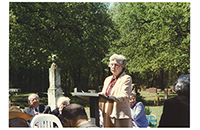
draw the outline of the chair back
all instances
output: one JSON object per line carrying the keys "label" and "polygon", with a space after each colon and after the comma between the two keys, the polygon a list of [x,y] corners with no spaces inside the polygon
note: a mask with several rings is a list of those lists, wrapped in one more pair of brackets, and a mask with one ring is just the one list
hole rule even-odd
{"label": "chair back", "polygon": [[157,125],[157,119],[155,115],[146,115],[146,117],[148,121],[150,127],[156,127]]}
{"label": "chair back", "polygon": [[33,128],[57,128],[55,127],[59,128],[63,128],[63,127],[60,121],[55,115],[51,114],[42,114],[34,116],[32,120],[30,125],[32,129]]}

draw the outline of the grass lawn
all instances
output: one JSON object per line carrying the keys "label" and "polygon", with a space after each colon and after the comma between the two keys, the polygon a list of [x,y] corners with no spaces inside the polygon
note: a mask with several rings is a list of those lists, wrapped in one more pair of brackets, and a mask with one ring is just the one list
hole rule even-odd
{"label": "grass lawn", "polygon": [[149,107],[151,110],[152,111],[151,114],[155,115],[157,118],[157,127],[159,124],[160,118],[162,114],[163,108],[163,106],[149,106]]}
{"label": "grass lawn", "polygon": [[[164,97],[164,93],[163,91],[158,93],[159,94],[149,94],[148,92],[144,91],[140,92],[139,92],[142,97],[145,101],[143,104],[144,104],[145,108],[150,108],[151,110],[151,114],[154,114],[157,118],[157,126],[159,123],[160,119],[163,109],[164,100],[163,102]],[[24,93],[26,94],[13,95],[9,97],[12,106],[20,106],[21,109],[23,109],[29,106],[28,102],[28,96],[32,93]],[[83,105],[85,107],[88,117],[90,117],[89,102],[74,96],[71,96],[70,99],[71,99],[70,103],[77,103]],[[41,97],[40,95],[40,104],[48,105],[48,97],[46,92],[45,91]],[[161,101],[159,106],[155,106],[153,101],[156,95],[158,95],[160,100]],[[171,92],[169,92],[168,97],[169,98],[175,97],[176,95],[175,93]]]}
{"label": "grass lawn", "polygon": [[[146,105],[144,102],[145,108],[148,108],[148,106],[151,110],[151,114],[155,115],[157,118],[157,127],[159,124],[160,118],[162,114],[163,110],[164,98],[164,91],[160,92],[157,93],[159,94],[150,94],[146,91],[141,91],[140,94],[144,99],[146,103]],[[158,96],[160,100],[160,104],[159,106],[155,106],[154,103],[154,99],[156,95]],[[178,95],[172,92],[169,92],[168,95],[168,99],[176,96]]]}

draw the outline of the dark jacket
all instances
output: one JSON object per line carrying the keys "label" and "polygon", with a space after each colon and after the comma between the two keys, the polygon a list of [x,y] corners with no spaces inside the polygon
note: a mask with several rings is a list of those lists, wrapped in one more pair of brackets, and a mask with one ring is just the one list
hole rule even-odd
{"label": "dark jacket", "polygon": [[63,126],[62,116],[59,112],[59,108],[58,107],[52,111],[52,115],[53,114],[59,118]]}
{"label": "dark jacket", "polygon": [[[50,114],[51,113],[51,109],[50,106],[40,105],[39,106],[39,113],[46,113]],[[24,109],[23,112],[28,114],[34,116],[34,109],[31,105],[30,107]],[[29,124],[31,122],[32,118],[29,120],[28,119]]]}
{"label": "dark jacket", "polygon": [[190,102],[188,97],[182,96],[177,96],[177,97],[166,100],[164,104],[163,111],[158,127],[190,127]]}

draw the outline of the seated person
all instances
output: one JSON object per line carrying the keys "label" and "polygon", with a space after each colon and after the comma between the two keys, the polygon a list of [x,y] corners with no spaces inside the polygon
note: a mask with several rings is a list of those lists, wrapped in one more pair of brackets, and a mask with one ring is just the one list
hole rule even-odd
{"label": "seated person", "polygon": [[136,95],[135,93],[131,93],[130,96],[130,98],[129,103],[131,108],[131,112],[132,122],[134,127],[141,127],[145,128],[143,127],[147,127],[149,126],[148,121],[146,117],[145,109],[143,103],[141,102],[137,102],[136,99]]}
{"label": "seated person", "polygon": [[161,117],[158,128],[159,127],[190,127],[190,75],[185,75],[181,76],[175,81],[174,86],[174,91],[179,95],[175,97],[167,100],[164,103],[163,112],[161,116]]}
{"label": "seated person", "polygon": [[64,124],[63,126],[66,127],[71,127],[84,128],[88,128],[97,127],[97,126],[93,124],[94,123],[88,121],[88,119],[87,115],[83,106],[78,104],[70,104],[63,108],[62,113]]}
{"label": "seated person", "polygon": [[52,115],[53,114],[59,118],[63,126],[62,116],[61,118],[62,114],[62,109],[66,106],[70,104],[70,99],[67,97],[60,97],[59,99],[58,97],[57,104],[57,108],[52,111]]}
{"label": "seated person", "polygon": [[20,109],[15,106],[11,106],[13,107],[10,107],[9,112],[9,127],[29,127],[29,124],[28,126],[27,122],[31,117],[32,119],[32,116],[28,114],[24,113],[22,113]]}
{"label": "seated person", "polygon": [[[41,113],[51,113],[51,109],[50,106],[40,105],[39,104],[39,96],[36,94],[31,94],[31,96],[30,94],[28,98],[28,102],[30,106],[30,107],[24,109],[23,112],[33,116],[37,115]],[[29,124],[31,122],[32,118],[29,120],[28,119]]]}

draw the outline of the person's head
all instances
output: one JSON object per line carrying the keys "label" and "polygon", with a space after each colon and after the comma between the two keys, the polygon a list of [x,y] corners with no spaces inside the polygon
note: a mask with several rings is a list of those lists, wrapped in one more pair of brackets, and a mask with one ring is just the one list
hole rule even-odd
{"label": "person's head", "polygon": [[114,54],[109,58],[110,62],[109,64],[110,70],[113,74],[114,76],[118,76],[121,72],[125,70],[126,66],[126,58],[122,55]]}
{"label": "person's head", "polygon": [[85,121],[83,120],[88,120],[88,119],[87,115],[83,106],[78,104],[70,104],[66,106],[65,106],[62,111],[63,120],[64,122],[64,127],[75,127],[78,125],[78,121],[80,124],[80,120]]}
{"label": "person's head", "polygon": [[57,102],[57,106],[60,107],[58,108],[62,110],[64,107],[70,104],[70,99],[67,97],[63,97],[65,96],[58,98]]}
{"label": "person's head", "polygon": [[135,93],[131,93],[130,96],[130,100],[129,101],[130,107],[134,106],[136,102],[136,94]]}
{"label": "person's head", "polygon": [[30,96],[29,94],[28,101],[28,102],[32,107],[37,108],[39,104],[39,96],[36,94],[31,94]]}
{"label": "person's head", "polygon": [[30,115],[25,113],[22,113],[19,107],[15,106],[11,106],[9,110],[9,127],[28,127],[27,123],[26,123],[29,119],[33,117],[33,116]]}
{"label": "person's head", "polygon": [[21,118],[12,118],[14,119],[9,119],[9,127],[29,127],[26,122],[27,121]]}
{"label": "person's head", "polygon": [[184,96],[189,97],[190,91],[190,75],[184,75],[180,76],[175,82],[174,85],[174,90],[178,95],[179,96]]}

